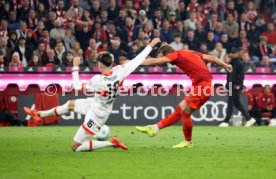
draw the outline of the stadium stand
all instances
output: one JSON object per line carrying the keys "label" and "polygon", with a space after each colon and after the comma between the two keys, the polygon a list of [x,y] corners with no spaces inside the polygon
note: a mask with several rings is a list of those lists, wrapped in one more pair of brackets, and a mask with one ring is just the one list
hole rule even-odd
{"label": "stadium stand", "polygon": [[5,66],[50,66],[72,66],[72,56],[80,56],[82,60],[82,66],[95,67],[95,57],[99,51],[108,50],[114,54],[116,64],[120,63],[122,56],[129,59],[133,58],[149,41],[153,37],[160,37],[164,42],[169,43],[176,49],[185,48],[212,54],[225,61],[231,47],[240,44],[248,51],[252,67],[275,67],[275,63],[270,60],[275,54],[276,33],[273,22],[275,15],[275,6],[270,6],[270,1],[256,1],[230,0],[226,1],[208,0],[195,0],[191,1],[169,0],[154,1],[144,0],[116,0],[104,1],[94,0],[90,1],[82,0],[65,1],[61,0],[42,1],[38,0],[7,1],[3,0],[0,5],[1,19],[0,35],[1,39],[1,51],[3,58],[0,63]]}
{"label": "stadium stand", "polygon": [[[229,59],[228,54],[233,46],[242,46],[247,53],[242,56],[246,72],[250,73],[275,75],[276,61],[276,33],[275,29],[276,15],[275,4],[271,4],[272,1],[261,1],[229,0],[225,1],[213,0],[103,0],[72,0],[68,1],[60,0],[24,0],[18,1],[0,0],[0,75],[17,73],[22,74],[69,73],[72,65],[72,58],[78,56],[82,58],[82,73],[97,73],[95,58],[99,52],[106,50],[114,54],[116,64],[123,63],[126,59],[130,60],[138,54],[149,42],[154,37],[160,37],[163,43],[169,43],[176,49],[189,49],[214,55],[225,62]],[[9,83],[4,92],[0,91],[8,108],[16,114],[16,101],[18,93],[27,94],[37,94],[41,88],[40,84],[31,84],[25,92],[20,92],[19,87]],[[168,73],[180,73],[174,66],[167,66],[163,68],[143,68],[136,70],[137,74]],[[253,84],[251,91],[255,97],[263,90],[263,84]],[[222,73],[219,68],[208,65],[213,73]],[[276,95],[276,84],[271,84],[272,92]],[[176,85],[169,89],[170,94],[174,94]],[[164,85],[154,84],[163,89]],[[153,51],[151,56],[155,55],[157,51]],[[148,90],[143,86],[142,91]],[[216,88],[222,84],[216,84]],[[62,85],[58,84],[59,90]],[[67,94],[75,93],[72,91]]]}

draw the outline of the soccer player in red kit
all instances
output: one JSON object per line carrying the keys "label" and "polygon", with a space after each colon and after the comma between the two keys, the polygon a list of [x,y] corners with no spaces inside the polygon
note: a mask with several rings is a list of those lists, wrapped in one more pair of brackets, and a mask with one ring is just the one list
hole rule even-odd
{"label": "soccer player in red kit", "polygon": [[212,77],[205,62],[209,62],[214,63],[224,68],[228,72],[232,72],[232,66],[213,56],[208,55],[193,51],[189,50],[183,50],[175,51],[171,46],[167,45],[163,45],[157,52],[158,58],[149,58],[144,61],[142,65],[159,65],[167,63],[172,63],[179,67],[192,81],[192,88],[188,95],[176,106],[175,111],[171,114],[167,116],[156,124],[142,127],[135,127],[139,131],[145,133],[152,137],[156,135],[159,130],[169,126],[177,122],[182,118],[182,128],[184,135],[185,140],[178,144],[172,147],[175,148],[192,147],[192,123],[191,114],[198,109],[210,98],[211,94],[211,87]]}
{"label": "soccer player in red kit", "polygon": [[274,94],[271,91],[271,89],[269,85],[266,85],[263,92],[259,93],[257,100],[257,105],[260,109],[262,114],[263,113],[266,112],[271,113],[271,118],[275,118],[276,116],[276,107]]}

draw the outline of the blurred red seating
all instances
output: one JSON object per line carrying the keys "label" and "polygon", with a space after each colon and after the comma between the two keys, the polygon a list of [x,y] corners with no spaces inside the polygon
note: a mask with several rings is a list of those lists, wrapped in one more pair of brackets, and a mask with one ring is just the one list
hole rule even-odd
{"label": "blurred red seating", "polygon": [[271,117],[272,113],[270,112],[263,112],[262,115],[262,117],[268,118]]}
{"label": "blurred red seating", "polygon": [[20,94],[27,95],[34,95],[41,92],[40,88],[38,84],[30,84],[25,91]]}
{"label": "blurred red seating", "polygon": [[184,89],[183,85],[179,84],[173,84],[173,85],[170,90],[169,93],[171,95],[178,95],[176,94],[184,95]]}
{"label": "blurred red seating", "polygon": [[8,110],[12,113],[16,115],[18,114],[18,98],[19,92],[20,94],[19,88],[17,84],[9,84],[5,90],[4,93],[4,98],[7,109]]}
{"label": "blurred red seating", "polygon": [[274,96],[276,100],[276,84],[273,85],[271,90],[274,95]]}
{"label": "blurred red seating", "polygon": [[54,83],[56,84],[51,84],[46,87],[44,90],[48,88],[47,87],[52,86],[52,89],[50,90],[55,91],[56,91],[57,94],[62,94],[63,90],[60,84]]}
{"label": "blurred red seating", "polygon": [[161,94],[166,94],[167,91],[163,88],[162,84],[153,84],[153,85],[149,91],[148,90],[148,95],[159,95],[157,94],[161,95],[159,94],[163,95]]}
{"label": "blurred red seating", "polygon": [[5,109],[5,104],[4,95],[4,91],[0,91],[0,109],[1,111],[4,107]]}
{"label": "blurred red seating", "polygon": [[129,89],[128,94],[132,95],[131,94],[141,93],[145,93],[146,90],[145,89],[142,83],[139,83],[132,85],[133,86]]}
{"label": "blurred red seating", "polygon": [[53,63],[49,63],[44,66],[48,67],[55,67],[57,66]]}

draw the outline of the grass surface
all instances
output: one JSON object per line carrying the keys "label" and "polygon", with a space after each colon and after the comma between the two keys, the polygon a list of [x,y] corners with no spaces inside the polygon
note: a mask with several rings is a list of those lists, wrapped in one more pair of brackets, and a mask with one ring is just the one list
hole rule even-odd
{"label": "grass surface", "polygon": [[110,148],[99,150],[93,152],[77,153],[73,153],[70,148],[70,143],[78,127],[48,127],[26,128],[0,128],[0,139],[1,143],[0,152],[0,179],[19,179],[64,178],[69,179],[74,178],[78,179],[91,178],[95,179],[110,178],[114,178],[118,179],[125,178],[129,179],[156,178],[224,178],[262,178],[266,179],[271,178],[276,178],[276,129],[267,127],[258,127],[246,128],[236,127],[229,128],[207,127],[194,127],[194,147],[187,149],[172,149],[171,146],[183,140],[181,127],[171,127],[161,131],[155,138],[150,138],[143,134],[136,132],[133,127],[119,127],[111,126],[112,134],[117,136],[128,145],[129,151],[117,150]]}

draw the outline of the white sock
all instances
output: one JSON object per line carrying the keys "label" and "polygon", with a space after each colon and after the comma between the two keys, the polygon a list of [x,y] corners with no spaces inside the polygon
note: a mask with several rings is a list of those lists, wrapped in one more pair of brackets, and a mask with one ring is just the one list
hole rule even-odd
{"label": "white sock", "polygon": [[157,124],[153,124],[155,125],[151,125],[151,129],[155,131],[156,133],[159,129]]}
{"label": "white sock", "polygon": [[65,114],[69,112],[69,107],[68,109],[69,102],[66,103],[60,106],[58,106],[54,108],[44,111],[39,111],[38,113],[40,117],[56,116],[57,115],[59,116]]}
{"label": "white sock", "polygon": [[83,143],[76,149],[76,152],[89,151],[90,151],[102,148],[109,147],[113,147],[114,145],[109,141],[94,141],[90,140],[92,141],[87,141]]}

